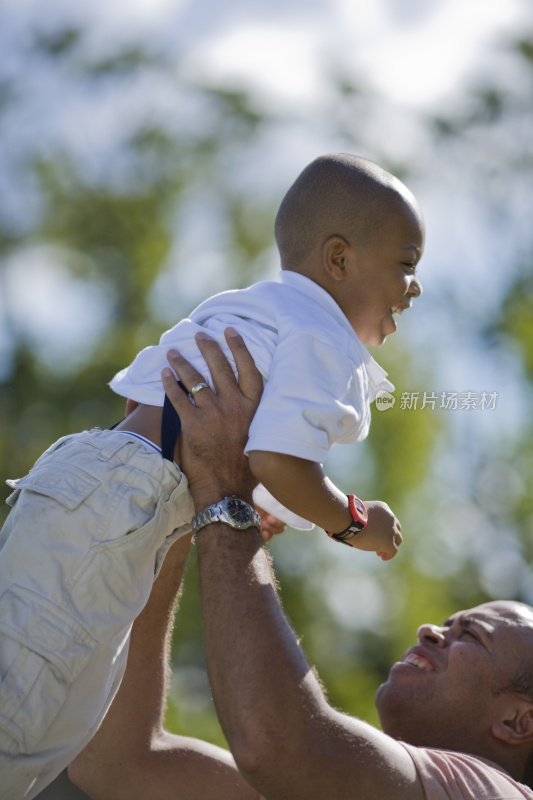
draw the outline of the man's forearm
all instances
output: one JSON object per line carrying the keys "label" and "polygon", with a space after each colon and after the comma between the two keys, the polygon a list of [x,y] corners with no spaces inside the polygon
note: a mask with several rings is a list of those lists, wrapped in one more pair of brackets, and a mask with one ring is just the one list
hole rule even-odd
{"label": "man's forearm", "polygon": [[[240,532],[217,523],[200,532],[197,537],[206,654],[216,707],[222,726],[240,770],[256,789],[271,798],[290,796],[292,760],[301,743],[312,738],[312,720],[317,719],[319,706],[325,702],[320,688],[279,605],[268,558],[259,535],[249,531]],[[302,787],[300,776],[295,785]]]}
{"label": "man's forearm", "polygon": [[124,784],[124,776],[120,774],[119,765],[144,756],[148,743],[153,743],[162,734],[169,663],[169,648],[175,609],[181,586],[190,544],[190,535],[177,541],[167,555],[146,607],[133,625],[127,667],[120,689],[100,728],[93,739],[72,764],[69,771],[72,779],[90,793],[105,796],[104,789],[109,786],[112,778]]}
{"label": "man's forearm", "polygon": [[384,797],[394,800],[422,800],[424,795],[409,756],[396,742],[363,722],[340,713],[329,706],[314,672],[310,667],[278,601],[269,561],[258,534],[248,531],[236,531],[218,522],[202,530],[197,537],[206,654],[215,703],[221,724],[239,769],[250,784],[269,800],[322,800],[327,796],[369,800]]}
{"label": "man's forearm", "polygon": [[206,742],[172,734],[164,730],[163,725],[169,664],[169,649],[174,614],[188,552],[190,536],[177,540],[168,553],[147,605],[133,625],[127,669],[119,691],[99,731],[69,768],[70,778],[95,800],[173,800],[177,797],[201,798],[205,800],[259,800],[258,795],[237,772],[232,757],[228,752]]}

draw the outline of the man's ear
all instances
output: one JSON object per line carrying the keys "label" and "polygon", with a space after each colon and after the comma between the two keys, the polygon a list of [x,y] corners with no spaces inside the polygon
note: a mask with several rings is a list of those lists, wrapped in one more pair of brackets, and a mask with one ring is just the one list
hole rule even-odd
{"label": "man's ear", "polygon": [[138,407],[139,403],[133,400],[127,398],[126,403],[126,412],[125,410],[126,416],[127,416]]}
{"label": "man's ear", "polygon": [[498,739],[509,744],[523,744],[529,741],[533,742],[533,704],[530,700],[523,699],[514,695],[508,695],[508,702],[502,707],[500,717],[493,722],[491,728],[493,736]]}
{"label": "man's ear", "polygon": [[341,281],[345,279],[347,268],[346,262],[350,245],[347,240],[340,235],[335,234],[328,237],[324,242],[322,248],[322,260],[324,268],[328,275],[335,281]]}

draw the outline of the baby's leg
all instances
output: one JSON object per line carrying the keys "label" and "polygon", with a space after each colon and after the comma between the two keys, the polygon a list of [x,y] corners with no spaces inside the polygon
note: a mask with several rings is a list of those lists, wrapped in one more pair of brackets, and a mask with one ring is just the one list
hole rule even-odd
{"label": "baby's leg", "polygon": [[183,494],[188,515],[186,484],[177,468],[141,443],[114,432],[98,431],[67,438],[41,457],[29,475],[17,482],[13,508],[3,530],[0,563],[0,742],[1,800],[22,796],[34,780],[28,798],[43,788],[70,762],[96,731],[120,684],[125,667],[131,624],[148,599],[158,566],[173,531],[186,521],[179,513],[179,494]]}

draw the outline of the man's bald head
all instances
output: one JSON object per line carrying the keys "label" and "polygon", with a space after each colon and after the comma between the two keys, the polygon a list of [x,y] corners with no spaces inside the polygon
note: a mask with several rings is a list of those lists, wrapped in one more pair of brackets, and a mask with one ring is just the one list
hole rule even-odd
{"label": "man's bald head", "polygon": [[371,243],[386,222],[391,212],[403,205],[411,209],[416,216],[420,215],[415,198],[397,178],[373,162],[350,154],[321,155],[307,166],[289,189],[281,203],[275,222],[275,234],[283,268],[299,270],[316,246],[332,235],[339,235],[356,242],[360,247]]}
{"label": "man's bald head", "polygon": [[499,693],[506,691],[514,691],[527,696],[533,701],[533,607],[516,601],[493,601],[479,607],[491,609],[497,615],[510,631],[514,632],[517,645],[517,664],[510,674],[504,673],[495,686],[495,691]]}

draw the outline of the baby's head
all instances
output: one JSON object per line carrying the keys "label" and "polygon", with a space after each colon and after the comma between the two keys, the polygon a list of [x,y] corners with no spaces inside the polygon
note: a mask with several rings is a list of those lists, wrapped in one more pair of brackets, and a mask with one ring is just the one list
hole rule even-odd
{"label": "baby's head", "polygon": [[397,328],[392,314],[399,313],[409,306],[411,299],[421,294],[421,286],[415,275],[415,268],[422,254],[424,243],[424,226],[421,213],[413,195],[397,178],[369,160],[349,154],[320,156],[307,166],[290,188],[282,201],[275,221],[275,233],[283,268],[299,272],[322,286],[336,301],[363,343],[377,346]]}

